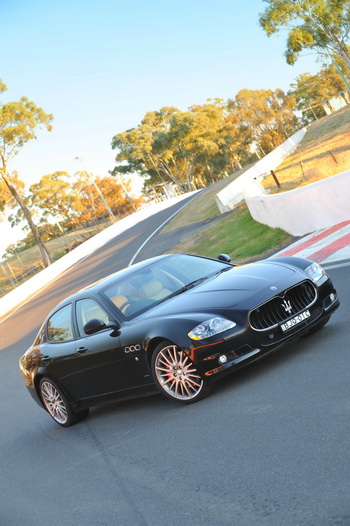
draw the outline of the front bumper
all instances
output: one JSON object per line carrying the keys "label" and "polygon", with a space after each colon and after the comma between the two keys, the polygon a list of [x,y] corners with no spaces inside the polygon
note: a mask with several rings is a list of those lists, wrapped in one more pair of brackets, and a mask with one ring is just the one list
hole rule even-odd
{"label": "front bumper", "polygon": [[339,307],[340,303],[336,292],[330,280],[327,280],[318,290],[317,301],[309,308],[310,316],[287,331],[283,332],[280,326],[260,331],[253,329],[249,324],[241,331],[221,341],[193,348],[190,354],[192,359],[201,375],[210,382],[215,381],[224,375],[239,369],[277,350],[281,347],[307,333],[315,327],[327,321],[333,312]]}

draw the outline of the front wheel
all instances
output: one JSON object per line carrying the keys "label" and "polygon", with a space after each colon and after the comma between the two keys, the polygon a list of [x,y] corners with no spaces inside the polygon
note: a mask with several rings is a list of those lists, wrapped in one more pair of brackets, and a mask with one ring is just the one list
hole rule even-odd
{"label": "front wheel", "polygon": [[45,377],[41,379],[39,387],[41,399],[43,403],[44,407],[55,421],[57,423],[64,427],[68,427],[79,421],[87,416],[89,412],[89,408],[77,413],[72,411],[65,396],[56,384],[48,378]]}
{"label": "front wheel", "polygon": [[166,397],[186,404],[193,403],[202,399],[209,394],[210,388],[205,382],[199,374],[195,366],[184,352],[179,347],[168,341],[163,341],[155,350],[152,357],[152,370],[155,381],[159,389]]}

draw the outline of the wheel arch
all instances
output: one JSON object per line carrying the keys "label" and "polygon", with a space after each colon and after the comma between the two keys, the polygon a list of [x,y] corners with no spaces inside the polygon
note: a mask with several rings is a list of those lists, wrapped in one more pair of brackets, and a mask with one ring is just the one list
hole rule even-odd
{"label": "wheel arch", "polygon": [[35,375],[34,382],[33,382],[37,397],[43,407],[44,409],[45,407],[41,396],[40,389],[40,383],[41,379],[45,377],[46,375],[42,373],[39,373]]}
{"label": "wheel arch", "polygon": [[[152,357],[155,350],[160,343],[164,341],[171,341],[169,338],[157,336],[152,339],[149,343],[147,347],[147,361],[150,368],[151,368]],[[175,342],[171,342],[174,343],[175,345]]]}
{"label": "wheel arch", "polygon": [[37,373],[34,379],[34,385],[37,396],[41,404],[44,408],[45,410],[45,406],[42,399],[40,391],[40,383],[43,378],[46,378],[54,383],[62,392],[67,399],[67,401],[70,406],[71,402],[71,401],[69,396],[65,389],[62,385],[60,385],[62,384],[49,374],[41,372]]}

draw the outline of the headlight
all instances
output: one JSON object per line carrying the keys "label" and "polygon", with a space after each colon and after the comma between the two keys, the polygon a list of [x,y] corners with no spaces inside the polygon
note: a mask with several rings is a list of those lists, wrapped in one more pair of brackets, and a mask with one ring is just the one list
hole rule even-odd
{"label": "headlight", "polygon": [[198,325],[191,331],[188,334],[189,337],[194,340],[202,340],[223,332],[227,330],[236,326],[235,322],[219,317],[215,317],[204,322]]}
{"label": "headlight", "polygon": [[325,273],[322,267],[317,263],[314,262],[308,266],[305,270],[309,275],[314,282],[316,282],[322,278]]}

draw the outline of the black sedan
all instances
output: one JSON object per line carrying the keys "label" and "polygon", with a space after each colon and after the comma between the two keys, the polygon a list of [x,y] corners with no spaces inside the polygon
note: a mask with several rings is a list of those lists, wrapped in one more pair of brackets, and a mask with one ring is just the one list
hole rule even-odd
{"label": "black sedan", "polygon": [[324,326],[339,305],[337,294],[329,277],[317,263],[299,258],[273,258],[241,266],[230,265],[228,256],[221,255],[218,260],[188,255],[170,254],[147,260],[116,273],[82,290],[63,301],[51,312],[41,328],[33,344],[20,360],[20,368],[29,392],[57,423],[66,427],[87,416],[90,407],[107,400],[133,397],[158,390],[171,399],[187,404],[198,401],[208,393],[213,382],[224,375],[259,359],[290,341]]}

